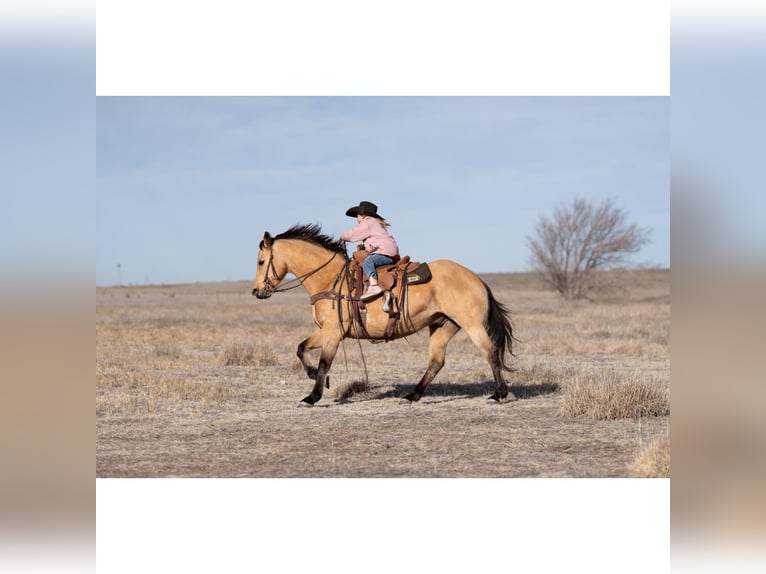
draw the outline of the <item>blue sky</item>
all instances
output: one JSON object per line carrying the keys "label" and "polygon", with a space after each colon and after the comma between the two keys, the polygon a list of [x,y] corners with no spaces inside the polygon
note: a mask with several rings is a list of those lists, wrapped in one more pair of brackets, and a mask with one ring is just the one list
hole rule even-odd
{"label": "blue sky", "polygon": [[295,223],[320,223],[326,233],[337,235],[355,223],[344,211],[362,200],[373,201],[388,220],[403,252],[418,260],[453,259],[481,273],[529,270],[526,239],[538,218],[577,196],[598,202],[612,195],[638,225],[651,229],[651,242],[632,259],[637,264],[669,266],[669,97],[97,97],[97,212],[96,277],[98,285],[116,284],[119,272],[123,283],[168,283],[252,279],[258,242],[266,230],[277,234]]}
{"label": "blue sky", "polygon": [[766,49],[763,30],[755,32],[743,24],[715,35],[682,28],[673,36],[672,121],[673,216],[677,234],[674,249],[677,259],[684,263],[696,262],[709,269],[711,263],[729,265],[733,263],[762,267],[766,259],[766,226],[763,222],[766,205],[763,180],[765,143],[764,138],[763,103],[766,99],[766,77],[763,73]]}
{"label": "blue sky", "polygon": [[17,33],[0,30],[0,74],[3,84],[0,94],[0,171],[5,201],[0,228],[0,279],[15,280],[33,276],[37,285],[51,284],[38,280],[40,274],[51,274],[58,285],[85,274],[87,284],[91,283],[96,210],[93,202],[96,194],[95,151],[96,120],[94,110],[96,99],[93,90],[95,79],[95,33],[63,35],[57,39],[36,34],[29,38]]}

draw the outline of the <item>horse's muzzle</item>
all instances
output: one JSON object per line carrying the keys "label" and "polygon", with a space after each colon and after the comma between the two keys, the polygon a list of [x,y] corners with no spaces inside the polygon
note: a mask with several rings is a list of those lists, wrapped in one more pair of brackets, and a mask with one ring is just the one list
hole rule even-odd
{"label": "horse's muzzle", "polygon": [[271,289],[265,288],[261,291],[260,291],[256,288],[255,287],[252,291],[252,295],[258,298],[259,299],[265,299],[270,297],[272,293]]}

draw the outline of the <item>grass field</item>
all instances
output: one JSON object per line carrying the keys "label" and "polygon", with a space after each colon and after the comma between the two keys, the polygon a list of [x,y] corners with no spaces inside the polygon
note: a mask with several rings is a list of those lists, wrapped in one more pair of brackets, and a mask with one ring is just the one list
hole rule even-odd
{"label": "grass field", "polygon": [[[515,347],[514,371],[507,378],[520,401],[498,405],[485,399],[495,390],[489,366],[462,332],[449,344],[446,365],[419,402],[411,404],[399,397],[412,389],[426,369],[428,332],[381,345],[345,340],[330,373],[331,387],[314,409],[296,408],[312,386],[295,356],[296,345],[314,329],[307,295],[300,289],[260,301],[250,296],[251,282],[150,286],[104,287],[96,288],[96,351],[97,477],[586,477],[669,476],[670,310],[670,270],[640,270],[609,276],[610,288],[595,301],[565,302],[534,274],[492,274],[482,276],[497,298],[511,309],[518,343]],[[370,379],[365,378],[362,352]]]}

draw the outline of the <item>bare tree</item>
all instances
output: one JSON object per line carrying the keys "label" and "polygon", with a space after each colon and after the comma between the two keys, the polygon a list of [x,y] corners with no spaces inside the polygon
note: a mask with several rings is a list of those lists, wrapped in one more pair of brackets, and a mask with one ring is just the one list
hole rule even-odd
{"label": "bare tree", "polygon": [[624,262],[628,254],[636,252],[649,241],[649,231],[628,223],[626,212],[615,205],[615,198],[608,198],[597,207],[578,197],[570,205],[556,207],[552,218],[541,217],[536,226],[534,235],[527,238],[531,253],[530,261],[534,269],[542,272],[545,280],[567,299],[584,298],[597,284],[595,271],[615,268]]}

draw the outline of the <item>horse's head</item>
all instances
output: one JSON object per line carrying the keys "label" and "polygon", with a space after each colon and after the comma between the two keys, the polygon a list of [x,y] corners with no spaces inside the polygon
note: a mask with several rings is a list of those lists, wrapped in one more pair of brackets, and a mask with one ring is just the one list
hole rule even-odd
{"label": "horse's head", "polygon": [[274,240],[269,232],[265,232],[263,239],[260,243],[258,255],[256,275],[252,294],[261,300],[270,297],[287,272],[285,265],[275,256],[274,249]]}

